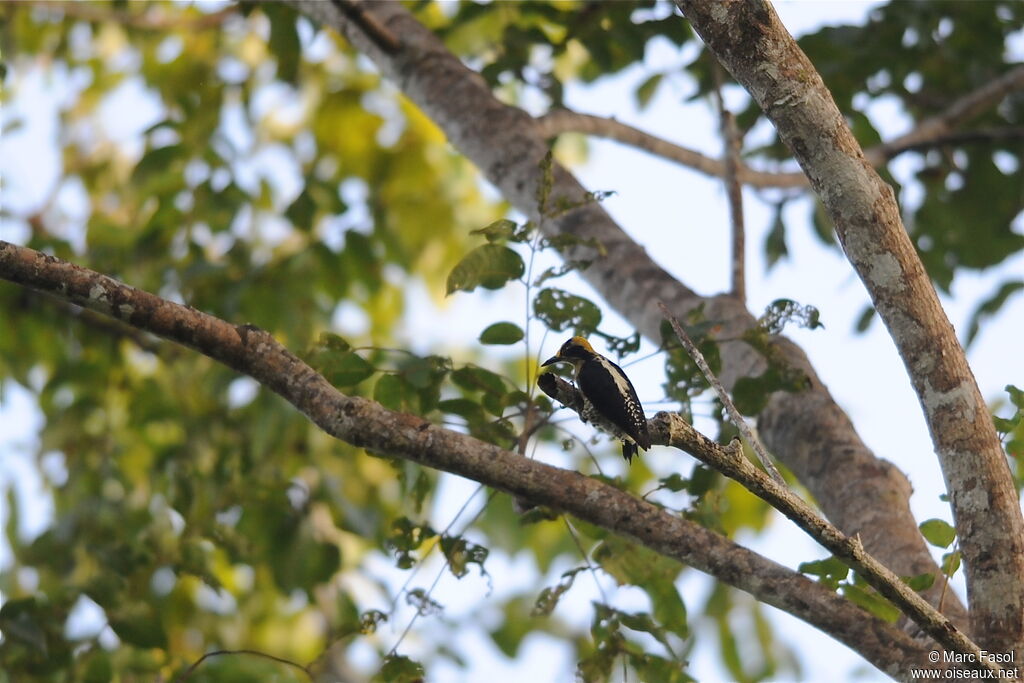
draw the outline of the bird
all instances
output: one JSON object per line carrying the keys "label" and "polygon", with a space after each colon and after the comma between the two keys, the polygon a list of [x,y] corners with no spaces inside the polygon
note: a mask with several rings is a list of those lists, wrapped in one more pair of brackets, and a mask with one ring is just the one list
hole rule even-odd
{"label": "bird", "polygon": [[604,356],[596,352],[586,338],[574,335],[562,345],[556,355],[542,363],[542,368],[562,361],[574,365],[574,379],[583,400],[579,412],[582,419],[610,433],[622,441],[622,455],[629,464],[639,450],[648,450],[651,446],[646,417],[633,385],[620,367]]}

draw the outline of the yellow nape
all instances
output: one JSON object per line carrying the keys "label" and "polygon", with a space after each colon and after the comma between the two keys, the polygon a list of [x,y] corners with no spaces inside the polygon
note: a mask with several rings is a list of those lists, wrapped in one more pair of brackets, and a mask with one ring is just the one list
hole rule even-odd
{"label": "yellow nape", "polygon": [[593,352],[593,348],[586,338],[579,336],[573,336],[570,341],[581,346],[588,351]]}

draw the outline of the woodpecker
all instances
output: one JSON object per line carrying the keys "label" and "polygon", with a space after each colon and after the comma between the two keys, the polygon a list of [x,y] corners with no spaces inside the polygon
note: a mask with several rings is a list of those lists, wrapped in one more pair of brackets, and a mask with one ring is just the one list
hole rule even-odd
{"label": "woodpecker", "polygon": [[584,402],[579,412],[581,418],[607,431],[622,441],[622,454],[628,464],[637,451],[650,449],[651,442],[643,409],[632,384],[621,368],[609,359],[597,353],[584,337],[574,336],[564,343],[555,356],[545,361],[542,367],[563,361],[574,365],[574,378]]}

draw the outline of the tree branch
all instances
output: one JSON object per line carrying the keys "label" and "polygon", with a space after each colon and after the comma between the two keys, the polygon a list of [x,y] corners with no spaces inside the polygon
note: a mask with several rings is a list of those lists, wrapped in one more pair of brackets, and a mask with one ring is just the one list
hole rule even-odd
{"label": "tree branch", "polygon": [[[1017,67],[955,101],[942,112],[924,120],[908,132],[864,151],[867,161],[877,169],[904,152],[931,148],[947,144],[959,144],[999,140],[1012,140],[1024,138],[1024,128],[1011,126],[956,132],[956,128],[999,103],[1006,94],[1024,87],[1024,67]],[[538,128],[546,138],[572,132],[605,137],[681,164],[706,175],[725,178],[727,174],[726,163],[645,132],[616,120],[563,109],[551,111],[537,118]],[[780,172],[759,171],[739,160],[736,169],[736,177],[741,184],[759,188],[803,188],[808,186],[808,178],[801,172]]]}
{"label": "tree branch", "polygon": [[1024,88],[1024,65],[1016,67],[955,101],[942,112],[924,120],[912,130],[892,140],[866,151],[865,155],[871,164],[878,167],[904,151],[934,145],[938,141],[948,137],[956,128],[996,105],[1010,92]]}
{"label": "tree branch", "polygon": [[[724,162],[650,134],[616,120],[562,109],[550,111],[536,119],[537,128],[542,137],[549,138],[568,132],[583,133],[608,138],[678,163],[710,176],[724,177],[726,171]],[[737,167],[736,175],[740,183],[761,188],[802,188],[807,186],[807,180],[802,172],[768,172],[755,170],[741,161]]]}
{"label": "tree branch", "polygon": [[401,47],[401,43],[397,37],[378,22],[373,15],[369,14],[360,0],[331,0],[332,3],[352,21],[359,26],[361,30],[383,50],[390,54],[396,53]]}
{"label": "tree branch", "polygon": [[691,358],[695,363],[718,397],[734,425],[747,442],[770,477],[780,486],[785,487],[785,482],[775,466],[759,438],[755,435],[710,367],[703,355],[682,327],[663,302],[657,301],[659,308],[671,326],[678,340]]}
{"label": "tree branch", "polygon": [[[904,474],[869,450],[817,376],[804,351],[782,336],[773,342],[780,358],[809,377],[810,387],[801,393],[775,392],[758,418],[759,431],[770,449],[815,496],[827,517],[848,535],[860,535],[867,549],[898,574],[911,576],[938,571],[908,506],[911,488]],[[366,7],[389,31],[402,36],[403,48],[393,56],[386,53],[329,4],[310,0],[287,0],[313,20],[340,32],[444,131],[452,145],[469,158],[513,205],[536,220],[540,162],[549,148],[534,118],[497,100],[481,77],[450,53],[434,34],[418,23],[400,3],[374,3]],[[568,247],[564,258],[592,261],[582,275],[602,297],[648,339],[660,341],[661,316],[654,301],[671,301],[672,312],[679,318],[700,307],[707,319],[719,322],[723,339],[738,340],[757,320],[732,296],[701,297],[662,269],[614,222],[597,202],[585,201],[585,191],[566,170],[554,164],[551,195],[579,203],[579,208],[539,222],[547,236],[569,234],[602,245],[606,258],[585,247]],[[728,390],[739,377],[759,373],[766,365],[761,355],[741,340],[721,343],[722,381]],[[946,597],[944,613],[962,628],[967,616],[959,600]],[[924,592],[931,603],[937,605],[941,590],[937,586]]]}
{"label": "tree branch", "polygon": [[[888,161],[907,151],[918,151],[940,147],[947,145],[956,145],[1014,140],[1015,141],[1024,140],[1024,127],[1016,126],[1003,126],[963,131],[951,132],[928,138],[917,139],[909,138],[897,145],[895,141],[870,149],[865,152],[870,162],[877,154],[884,154]],[[876,167],[882,164],[875,164]]]}
{"label": "tree branch", "polygon": [[[827,588],[670,512],[595,479],[528,459],[464,434],[447,430],[419,417],[387,410],[374,401],[342,394],[304,362],[277,342],[270,333],[250,325],[233,325],[212,316],[131,287],[109,277],[27,248],[0,241],[0,277],[108,316],[193,349],[253,379],[283,397],[326,433],[350,444],[462,476],[525,499],[569,513],[711,575],[805,621],[852,648],[889,676],[907,680],[913,667],[928,667],[927,650],[900,630],[868,614]],[[677,424],[673,433],[664,430],[657,432],[661,442],[691,443]]]}
{"label": "tree branch", "polygon": [[723,92],[723,76],[724,70],[716,61],[711,68],[715,78],[715,99],[718,106],[720,121],[720,130],[724,143],[723,159],[724,171],[723,180],[730,210],[731,235],[732,239],[731,268],[731,294],[742,302],[746,302],[745,267],[745,226],[742,193],[742,186],[738,179],[741,158],[742,138],[733,115],[726,107]]}
{"label": "tree branch", "polygon": [[[817,542],[855,571],[882,595],[888,599],[940,644],[955,652],[969,652],[968,661],[981,663],[994,671],[999,667],[986,662],[980,648],[962,633],[948,620],[890,570],[865,551],[859,538],[851,538],[817,515],[810,506],[743,456],[739,441],[735,440],[727,447],[721,446],[697,431],[678,414],[660,412],[647,423],[653,444],[671,446],[685,451],[713,469],[734,480],[781,512]],[[537,382],[546,394],[577,412],[582,402],[577,387],[547,372]]]}
{"label": "tree branch", "polygon": [[[1024,653],[1024,519],[1003,450],[962,348],[903,226],[893,191],[871,168],[816,70],[788,33],[769,4],[761,0],[721,3],[675,0],[708,47],[760,105],[798,161],[828,211],[846,254],[867,288],[900,353],[923,409],[947,484],[965,565],[974,637],[991,651]],[[1023,75],[1006,79],[986,97],[977,96],[944,118],[950,121],[964,120]]]}

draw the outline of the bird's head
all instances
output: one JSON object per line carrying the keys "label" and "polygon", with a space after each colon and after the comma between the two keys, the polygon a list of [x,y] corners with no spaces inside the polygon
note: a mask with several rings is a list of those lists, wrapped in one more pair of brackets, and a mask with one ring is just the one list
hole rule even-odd
{"label": "bird's head", "polygon": [[588,358],[593,357],[595,353],[589,342],[584,338],[580,336],[574,336],[565,342],[560,348],[556,355],[545,361],[541,366],[547,366],[559,362],[569,362],[575,365]]}

